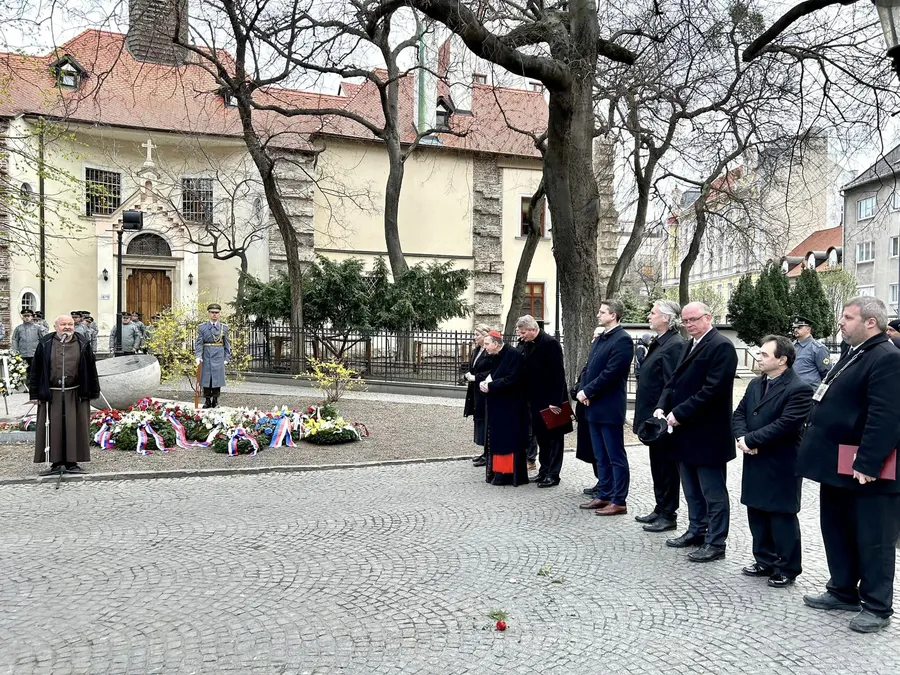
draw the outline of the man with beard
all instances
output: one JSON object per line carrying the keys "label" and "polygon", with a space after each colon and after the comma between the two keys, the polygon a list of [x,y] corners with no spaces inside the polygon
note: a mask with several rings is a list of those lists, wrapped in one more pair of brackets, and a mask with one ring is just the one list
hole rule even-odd
{"label": "man with beard", "polygon": [[89,438],[90,400],[99,396],[100,390],[94,357],[88,339],[76,332],[72,316],[62,314],[54,323],[55,331],[42,337],[35,352],[29,383],[31,401],[39,402],[36,430],[35,463],[46,462],[45,450],[47,446],[46,421],[49,413],[49,459],[51,466],[40,474],[49,475],[64,471],[68,473],[85,473],[78,463],[90,461]]}
{"label": "man with beard", "polygon": [[[892,614],[893,586],[895,571],[895,548],[900,532],[900,482],[896,473],[896,449],[900,433],[900,418],[895,407],[900,397],[900,352],[886,336],[887,311],[883,302],[874,297],[862,296],[851,299],[844,307],[839,324],[843,339],[850,345],[847,352],[832,369],[814,393],[812,409],[798,455],[797,474],[820,483],[820,524],[830,575],[825,594],[802,597],[805,604],[815,609],[859,612],[848,624],[852,630],[866,633],[879,631],[888,625]],[[890,460],[894,461],[892,475],[881,476],[890,466]]]}

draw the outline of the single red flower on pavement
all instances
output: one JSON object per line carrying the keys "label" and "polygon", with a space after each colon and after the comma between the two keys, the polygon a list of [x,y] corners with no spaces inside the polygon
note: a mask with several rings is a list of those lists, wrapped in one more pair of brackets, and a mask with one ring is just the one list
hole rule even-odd
{"label": "single red flower on pavement", "polygon": [[496,622],[496,630],[501,631],[505,631],[507,627],[506,621],[500,620]]}

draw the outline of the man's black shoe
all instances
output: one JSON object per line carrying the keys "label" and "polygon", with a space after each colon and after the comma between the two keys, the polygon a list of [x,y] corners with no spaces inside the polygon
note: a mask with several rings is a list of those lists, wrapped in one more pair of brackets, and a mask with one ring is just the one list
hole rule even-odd
{"label": "man's black shoe", "polygon": [[67,466],[65,470],[66,473],[77,474],[84,474],[87,472],[82,468],[76,464],[70,467]]}
{"label": "man's black shoe", "polygon": [[538,488],[548,488],[553,487],[559,485],[560,481],[559,479],[554,480],[549,478],[545,478],[537,483]]}
{"label": "man's black shoe", "polygon": [[741,569],[741,573],[746,576],[755,577],[771,577],[773,574],[773,570],[754,562],[753,564],[746,566]]}
{"label": "man's black shoe", "polygon": [[487,462],[485,457],[482,456],[474,460],[473,461],[473,466],[476,467],[481,467],[485,466]]}
{"label": "man's black shoe", "polygon": [[649,514],[642,516],[635,516],[635,521],[642,523],[653,523],[659,518],[660,514],[654,511]]}
{"label": "man's black shoe", "polygon": [[725,557],[725,549],[707,544],[703,544],[699,549],[688,554],[687,558],[693,562],[710,562]]}
{"label": "man's black shoe", "polygon": [[594,496],[596,492],[596,488],[595,487],[591,487],[589,488],[584,488],[583,490],[583,494],[589,496]]}
{"label": "man's black shoe", "polygon": [[824,610],[860,611],[861,607],[859,603],[849,603],[845,602],[828,592],[815,596],[803,596],[803,601],[806,605],[815,609]]}
{"label": "man's black shoe", "polygon": [[483,452],[482,454],[474,456],[470,459],[474,462],[479,461],[477,460],[483,459],[485,458],[485,454]]}
{"label": "man's black shoe", "polygon": [[51,466],[51,467],[43,470],[37,475],[42,476],[58,475],[60,468],[59,466]]}
{"label": "man's black shoe", "polygon": [[644,525],[642,529],[647,532],[660,532],[669,531],[677,529],[677,521],[660,517],[648,524]]}
{"label": "man's black shoe", "polygon": [[890,622],[890,617],[880,617],[866,610],[863,610],[849,622],[850,629],[861,633],[874,633],[886,627]]}
{"label": "man's black shoe", "polygon": [[686,533],[676,538],[666,540],[666,546],[674,548],[684,548],[692,546],[701,546],[705,540],[705,536],[697,535],[687,532]]}
{"label": "man's black shoe", "polygon": [[794,578],[781,574],[773,574],[769,579],[767,583],[770,587],[779,588],[784,588],[789,586],[794,583]]}

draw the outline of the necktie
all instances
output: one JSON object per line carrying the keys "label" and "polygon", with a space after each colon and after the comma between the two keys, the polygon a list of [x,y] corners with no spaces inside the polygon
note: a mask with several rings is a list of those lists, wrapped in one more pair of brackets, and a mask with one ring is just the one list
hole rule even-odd
{"label": "necktie", "polygon": [[768,378],[764,377],[762,381],[762,385],[761,390],[762,392],[761,397],[764,397],[766,393],[768,385]]}

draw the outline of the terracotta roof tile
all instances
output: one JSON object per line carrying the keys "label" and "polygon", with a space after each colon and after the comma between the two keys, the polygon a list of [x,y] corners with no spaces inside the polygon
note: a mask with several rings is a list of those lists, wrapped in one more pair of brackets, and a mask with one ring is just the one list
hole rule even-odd
{"label": "terracotta roof tile", "polygon": [[842,225],[830,228],[816,231],[801,242],[787,254],[788,257],[805,256],[811,251],[819,251],[824,252],[833,247],[841,247],[843,242],[842,239]]}
{"label": "terracotta roof tile", "polygon": [[[124,47],[124,34],[89,29],[45,56],[24,56],[10,53],[0,54],[0,81],[8,91],[0,100],[0,116],[37,115],[83,123],[188,133],[241,136],[238,111],[225,105],[212,76],[197,64],[178,67],[136,61]],[[514,126],[539,133],[547,127],[547,106],[540,92],[472,85],[472,114],[451,116],[451,129],[463,135],[437,134],[441,147],[504,155],[540,157],[530,138],[507,127],[503,114]],[[308,149],[313,134],[371,140],[374,136],[360,123],[338,115],[285,117],[275,112],[257,111],[253,119],[259,132],[281,147]],[[314,110],[343,109],[359,114],[380,127],[383,117],[378,90],[368,79],[361,84],[345,83],[342,88],[347,95],[337,96],[295,90],[271,88],[258,93],[257,101]],[[86,80],[77,92],[57,89],[48,65],[68,53],[89,72]],[[399,104],[404,142],[412,142],[416,136],[414,122],[414,79],[409,75],[401,80]],[[446,83],[440,84],[439,93],[446,92]]]}

